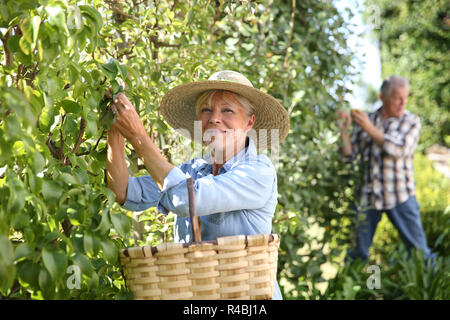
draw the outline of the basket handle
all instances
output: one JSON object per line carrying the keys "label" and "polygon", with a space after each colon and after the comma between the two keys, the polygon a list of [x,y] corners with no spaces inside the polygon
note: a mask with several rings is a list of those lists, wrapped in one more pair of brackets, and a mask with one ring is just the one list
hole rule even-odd
{"label": "basket handle", "polygon": [[201,238],[201,234],[199,217],[197,215],[196,217],[195,206],[195,198],[193,182],[192,176],[187,179],[188,196],[189,202],[189,208],[190,218],[192,229],[194,240],[195,242],[199,242],[202,241]]}

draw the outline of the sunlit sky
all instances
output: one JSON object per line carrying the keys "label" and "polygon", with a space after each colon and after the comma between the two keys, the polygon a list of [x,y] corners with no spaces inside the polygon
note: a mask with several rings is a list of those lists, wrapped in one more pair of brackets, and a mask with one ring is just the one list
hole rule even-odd
{"label": "sunlit sky", "polygon": [[[362,13],[364,9],[364,0],[335,0],[334,2],[338,10],[342,13],[344,17],[350,24],[350,34],[347,42],[349,46],[355,54],[353,61],[353,65],[359,73],[360,78],[356,77],[353,81],[361,80],[377,89],[381,86],[381,62],[377,43],[374,36],[371,36],[371,32],[380,22],[377,18],[377,8],[371,8],[372,16],[370,20],[371,24],[367,25],[363,23]],[[349,82],[345,84],[349,89],[353,90],[353,94],[346,96],[352,108],[360,108],[364,110],[372,110],[378,104],[372,105],[365,104],[365,88],[355,85]],[[350,8],[354,16],[350,19],[344,8]]]}

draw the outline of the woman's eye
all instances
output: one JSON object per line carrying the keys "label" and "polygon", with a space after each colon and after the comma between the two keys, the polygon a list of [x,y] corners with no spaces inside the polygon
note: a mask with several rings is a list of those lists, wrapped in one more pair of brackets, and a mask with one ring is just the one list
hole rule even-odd
{"label": "woman's eye", "polygon": [[211,112],[211,109],[207,108],[204,108],[200,110],[202,111],[200,112],[204,113]]}
{"label": "woman's eye", "polygon": [[232,113],[235,112],[231,109],[227,108],[222,111]]}

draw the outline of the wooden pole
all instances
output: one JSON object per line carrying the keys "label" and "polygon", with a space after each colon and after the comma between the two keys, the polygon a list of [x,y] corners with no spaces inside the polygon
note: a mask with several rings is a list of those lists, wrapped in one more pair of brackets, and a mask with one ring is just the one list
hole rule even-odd
{"label": "wooden pole", "polygon": [[194,241],[194,242],[198,242],[202,241],[201,238],[201,232],[199,224],[199,218],[196,214],[195,209],[195,195],[194,191],[193,180],[192,178],[188,178],[187,181],[188,194],[189,202],[189,207],[190,219],[193,233]]}

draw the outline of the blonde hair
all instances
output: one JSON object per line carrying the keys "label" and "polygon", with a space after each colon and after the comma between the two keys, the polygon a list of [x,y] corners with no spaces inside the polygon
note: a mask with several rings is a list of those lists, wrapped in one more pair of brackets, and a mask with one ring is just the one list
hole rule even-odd
{"label": "blonde hair", "polygon": [[[197,117],[199,116],[200,108],[205,102],[209,105],[211,104],[211,100],[214,93],[222,91],[222,92],[227,90],[209,90],[202,93],[197,100],[196,105],[196,113]],[[236,93],[231,91],[227,91],[233,93],[236,99],[244,110],[247,116],[249,117],[251,116],[255,113],[255,109],[248,99],[239,94]],[[228,99],[227,99],[225,95],[222,95],[223,100],[232,106],[234,106],[237,104],[235,102]]]}

